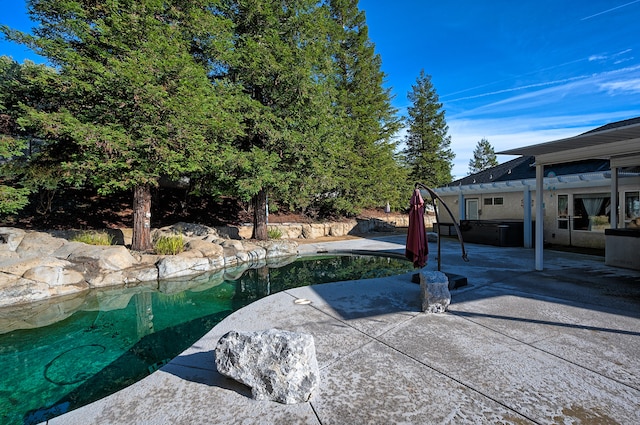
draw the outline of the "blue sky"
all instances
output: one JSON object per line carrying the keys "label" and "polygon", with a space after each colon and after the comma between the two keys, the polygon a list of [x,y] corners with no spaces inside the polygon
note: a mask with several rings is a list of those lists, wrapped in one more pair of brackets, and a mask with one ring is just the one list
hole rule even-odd
{"label": "blue sky", "polygon": [[[456,157],[453,172],[458,178],[468,174],[468,163],[477,142],[486,137],[497,151],[570,137],[610,122],[640,116],[640,0],[484,0],[435,1],[429,0],[360,0],[359,5],[366,12],[369,35],[382,59],[382,67],[387,76],[387,83],[395,95],[394,105],[406,115],[407,95],[422,69],[430,76],[444,108]],[[501,163],[514,157],[498,156]]]}
{"label": "blue sky", "polygon": [[[382,67],[387,76],[386,84],[395,96],[393,103],[404,116],[408,105],[407,95],[422,69],[429,74],[445,110],[455,157],[453,173],[456,178],[465,177],[475,144],[482,138],[487,138],[497,151],[573,136],[609,122],[640,116],[640,0],[460,0],[456,1],[430,0],[360,0],[359,5],[366,13],[369,35],[382,59]],[[33,26],[27,18],[24,0],[4,0],[0,23],[27,31]],[[0,55],[8,55],[20,62],[33,57],[26,48],[0,41]],[[500,163],[513,158],[499,155]]]}

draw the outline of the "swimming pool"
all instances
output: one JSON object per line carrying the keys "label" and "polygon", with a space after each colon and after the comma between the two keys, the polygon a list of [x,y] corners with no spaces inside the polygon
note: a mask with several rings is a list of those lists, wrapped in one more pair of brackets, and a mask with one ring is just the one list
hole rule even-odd
{"label": "swimming pool", "polygon": [[0,423],[5,424],[36,424],[104,397],[143,378],[189,347],[229,314],[267,295],[288,289],[307,285],[401,274],[412,270],[412,264],[404,259],[365,255],[324,255],[295,259],[273,266],[247,270],[240,268],[199,276],[194,279],[163,282],[159,285],[97,290],[78,298],[21,307],[19,311],[14,309],[0,309],[0,370],[5,371],[0,378]]}

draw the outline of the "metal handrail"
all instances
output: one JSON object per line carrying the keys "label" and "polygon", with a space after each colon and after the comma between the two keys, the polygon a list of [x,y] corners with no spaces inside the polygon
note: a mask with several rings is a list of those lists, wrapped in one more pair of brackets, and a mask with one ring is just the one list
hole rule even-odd
{"label": "metal handrail", "polygon": [[449,214],[454,225],[459,241],[461,245],[462,254],[462,258],[465,262],[469,262],[469,260],[465,249],[463,240],[461,232],[459,226],[454,217],[451,211],[444,201],[430,188],[419,182],[415,182],[415,188],[416,190],[419,186],[426,190],[430,195],[436,217],[436,221],[438,224],[438,237],[437,246],[438,254],[437,252],[438,260],[438,271],[441,271],[441,247],[440,242],[441,236],[440,223],[439,218],[438,209],[435,203],[436,199],[441,203]]}

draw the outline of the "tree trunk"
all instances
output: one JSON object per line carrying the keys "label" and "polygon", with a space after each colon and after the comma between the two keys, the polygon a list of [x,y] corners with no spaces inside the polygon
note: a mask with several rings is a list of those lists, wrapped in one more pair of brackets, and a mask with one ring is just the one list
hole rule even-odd
{"label": "tree trunk", "polygon": [[151,227],[151,187],[148,185],[139,185],[134,188],[133,210],[134,220],[133,226],[132,245],[131,250],[144,252],[152,249],[150,229]]}
{"label": "tree trunk", "polygon": [[253,238],[259,240],[268,240],[267,223],[267,191],[263,188],[254,196],[252,200],[254,211],[254,221]]}

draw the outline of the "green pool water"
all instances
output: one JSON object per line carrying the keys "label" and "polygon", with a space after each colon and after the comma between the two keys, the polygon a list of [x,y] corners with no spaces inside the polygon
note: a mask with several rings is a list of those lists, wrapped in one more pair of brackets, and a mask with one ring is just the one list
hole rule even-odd
{"label": "green pool water", "polygon": [[36,424],[104,397],[125,387],[150,374],[198,340],[226,316],[256,300],[276,292],[306,285],[400,274],[412,270],[412,263],[398,258],[358,255],[340,255],[303,258],[255,269],[227,270],[194,278],[126,288],[121,287],[100,291],[96,290],[77,296],[25,306],[0,309],[0,424]]}

